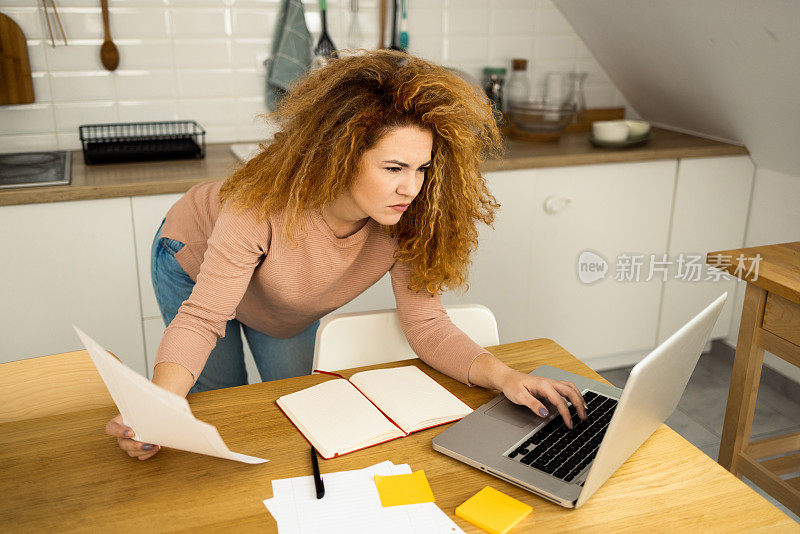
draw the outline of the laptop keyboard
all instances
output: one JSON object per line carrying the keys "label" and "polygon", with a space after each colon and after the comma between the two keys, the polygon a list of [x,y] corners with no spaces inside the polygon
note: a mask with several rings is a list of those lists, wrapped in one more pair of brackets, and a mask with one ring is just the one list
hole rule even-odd
{"label": "laptop keyboard", "polygon": [[617,405],[617,400],[588,390],[583,396],[588,407],[586,420],[581,420],[577,415],[577,409],[570,404],[569,409],[573,423],[573,430],[567,427],[559,414],[505,456],[571,483],[595,457],[603,437]]}

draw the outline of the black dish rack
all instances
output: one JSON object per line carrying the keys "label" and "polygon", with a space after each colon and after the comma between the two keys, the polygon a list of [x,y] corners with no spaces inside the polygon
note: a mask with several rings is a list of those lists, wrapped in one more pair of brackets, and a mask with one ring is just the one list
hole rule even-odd
{"label": "black dish rack", "polygon": [[87,165],[109,163],[151,161],[158,160],[203,158],[205,154],[205,130],[194,120],[173,121],[120,123],[80,125],[79,130],[83,150],[84,160]]}

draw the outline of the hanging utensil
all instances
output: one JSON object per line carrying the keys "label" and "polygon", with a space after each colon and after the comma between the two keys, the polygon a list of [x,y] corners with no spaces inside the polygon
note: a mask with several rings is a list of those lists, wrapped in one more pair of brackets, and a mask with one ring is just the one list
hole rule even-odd
{"label": "hanging utensil", "polygon": [[319,40],[314,50],[314,54],[320,61],[323,64],[327,63],[330,59],[334,59],[338,58],[338,54],[336,53],[336,49],[327,32],[326,9],[326,0],[320,0],[320,8],[322,25]]}
{"label": "hanging utensil", "polygon": [[59,29],[65,46],[68,44],[65,32],[62,24],[55,4],[55,0],[50,0],[52,11],[52,15],[47,5],[47,0],[42,0],[42,8],[47,25],[52,47],[55,48],[56,45],[51,22],[51,17],[54,18]]}
{"label": "hanging utensil", "polygon": [[398,44],[397,37],[398,37],[397,30],[397,10],[398,5],[397,4],[398,0],[392,0],[392,9],[391,32],[391,44],[389,48],[393,50],[401,50]]}
{"label": "hanging utensil", "polygon": [[399,44],[400,48],[404,51],[408,50],[409,44],[409,40],[407,20],[407,0],[401,0],[402,7],[401,10],[401,18],[400,27]]}
{"label": "hanging utensil", "polygon": [[349,49],[354,50],[361,49],[362,33],[359,21],[358,20],[358,0],[350,0],[350,14],[351,18],[346,43]]}
{"label": "hanging utensil", "polygon": [[110,28],[108,4],[108,0],[101,0],[101,4],[104,29],[104,40],[101,46],[100,53],[101,61],[104,67],[109,71],[113,71],[118,67],[119,61],[119,52],[111,37]]}
{"label": "hanging utensil", "polygon": [[379,0],[380,4],[379,17],[379,43],[378,48],[382,50],[385,46],[385,36],[386,14],[386,0]]}

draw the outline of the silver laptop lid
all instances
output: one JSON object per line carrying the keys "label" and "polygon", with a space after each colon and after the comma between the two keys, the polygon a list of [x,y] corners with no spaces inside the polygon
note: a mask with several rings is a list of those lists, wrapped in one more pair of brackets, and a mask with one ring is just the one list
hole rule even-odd
{"label": "silver laptop lid", "polygon": [[728,293],[724,293],[695,317],[655,349],[632,369],[607,430],[575,505],[579,508],[613,474],[670,415],[675,409],[727,298]]}

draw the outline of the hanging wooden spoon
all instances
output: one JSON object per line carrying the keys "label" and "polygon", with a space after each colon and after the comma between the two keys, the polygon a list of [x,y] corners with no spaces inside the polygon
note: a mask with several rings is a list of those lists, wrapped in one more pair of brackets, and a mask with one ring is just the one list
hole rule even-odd
{"label": "hanging wooden spoon", "polygon": [[111,37],[110,30],[108,3],[107,0],[101,0],[101,4],[104,28],[105,36],[100,51],[101,62],[107,70],[112,71],[116,69],[119,63],[119,52]]}

